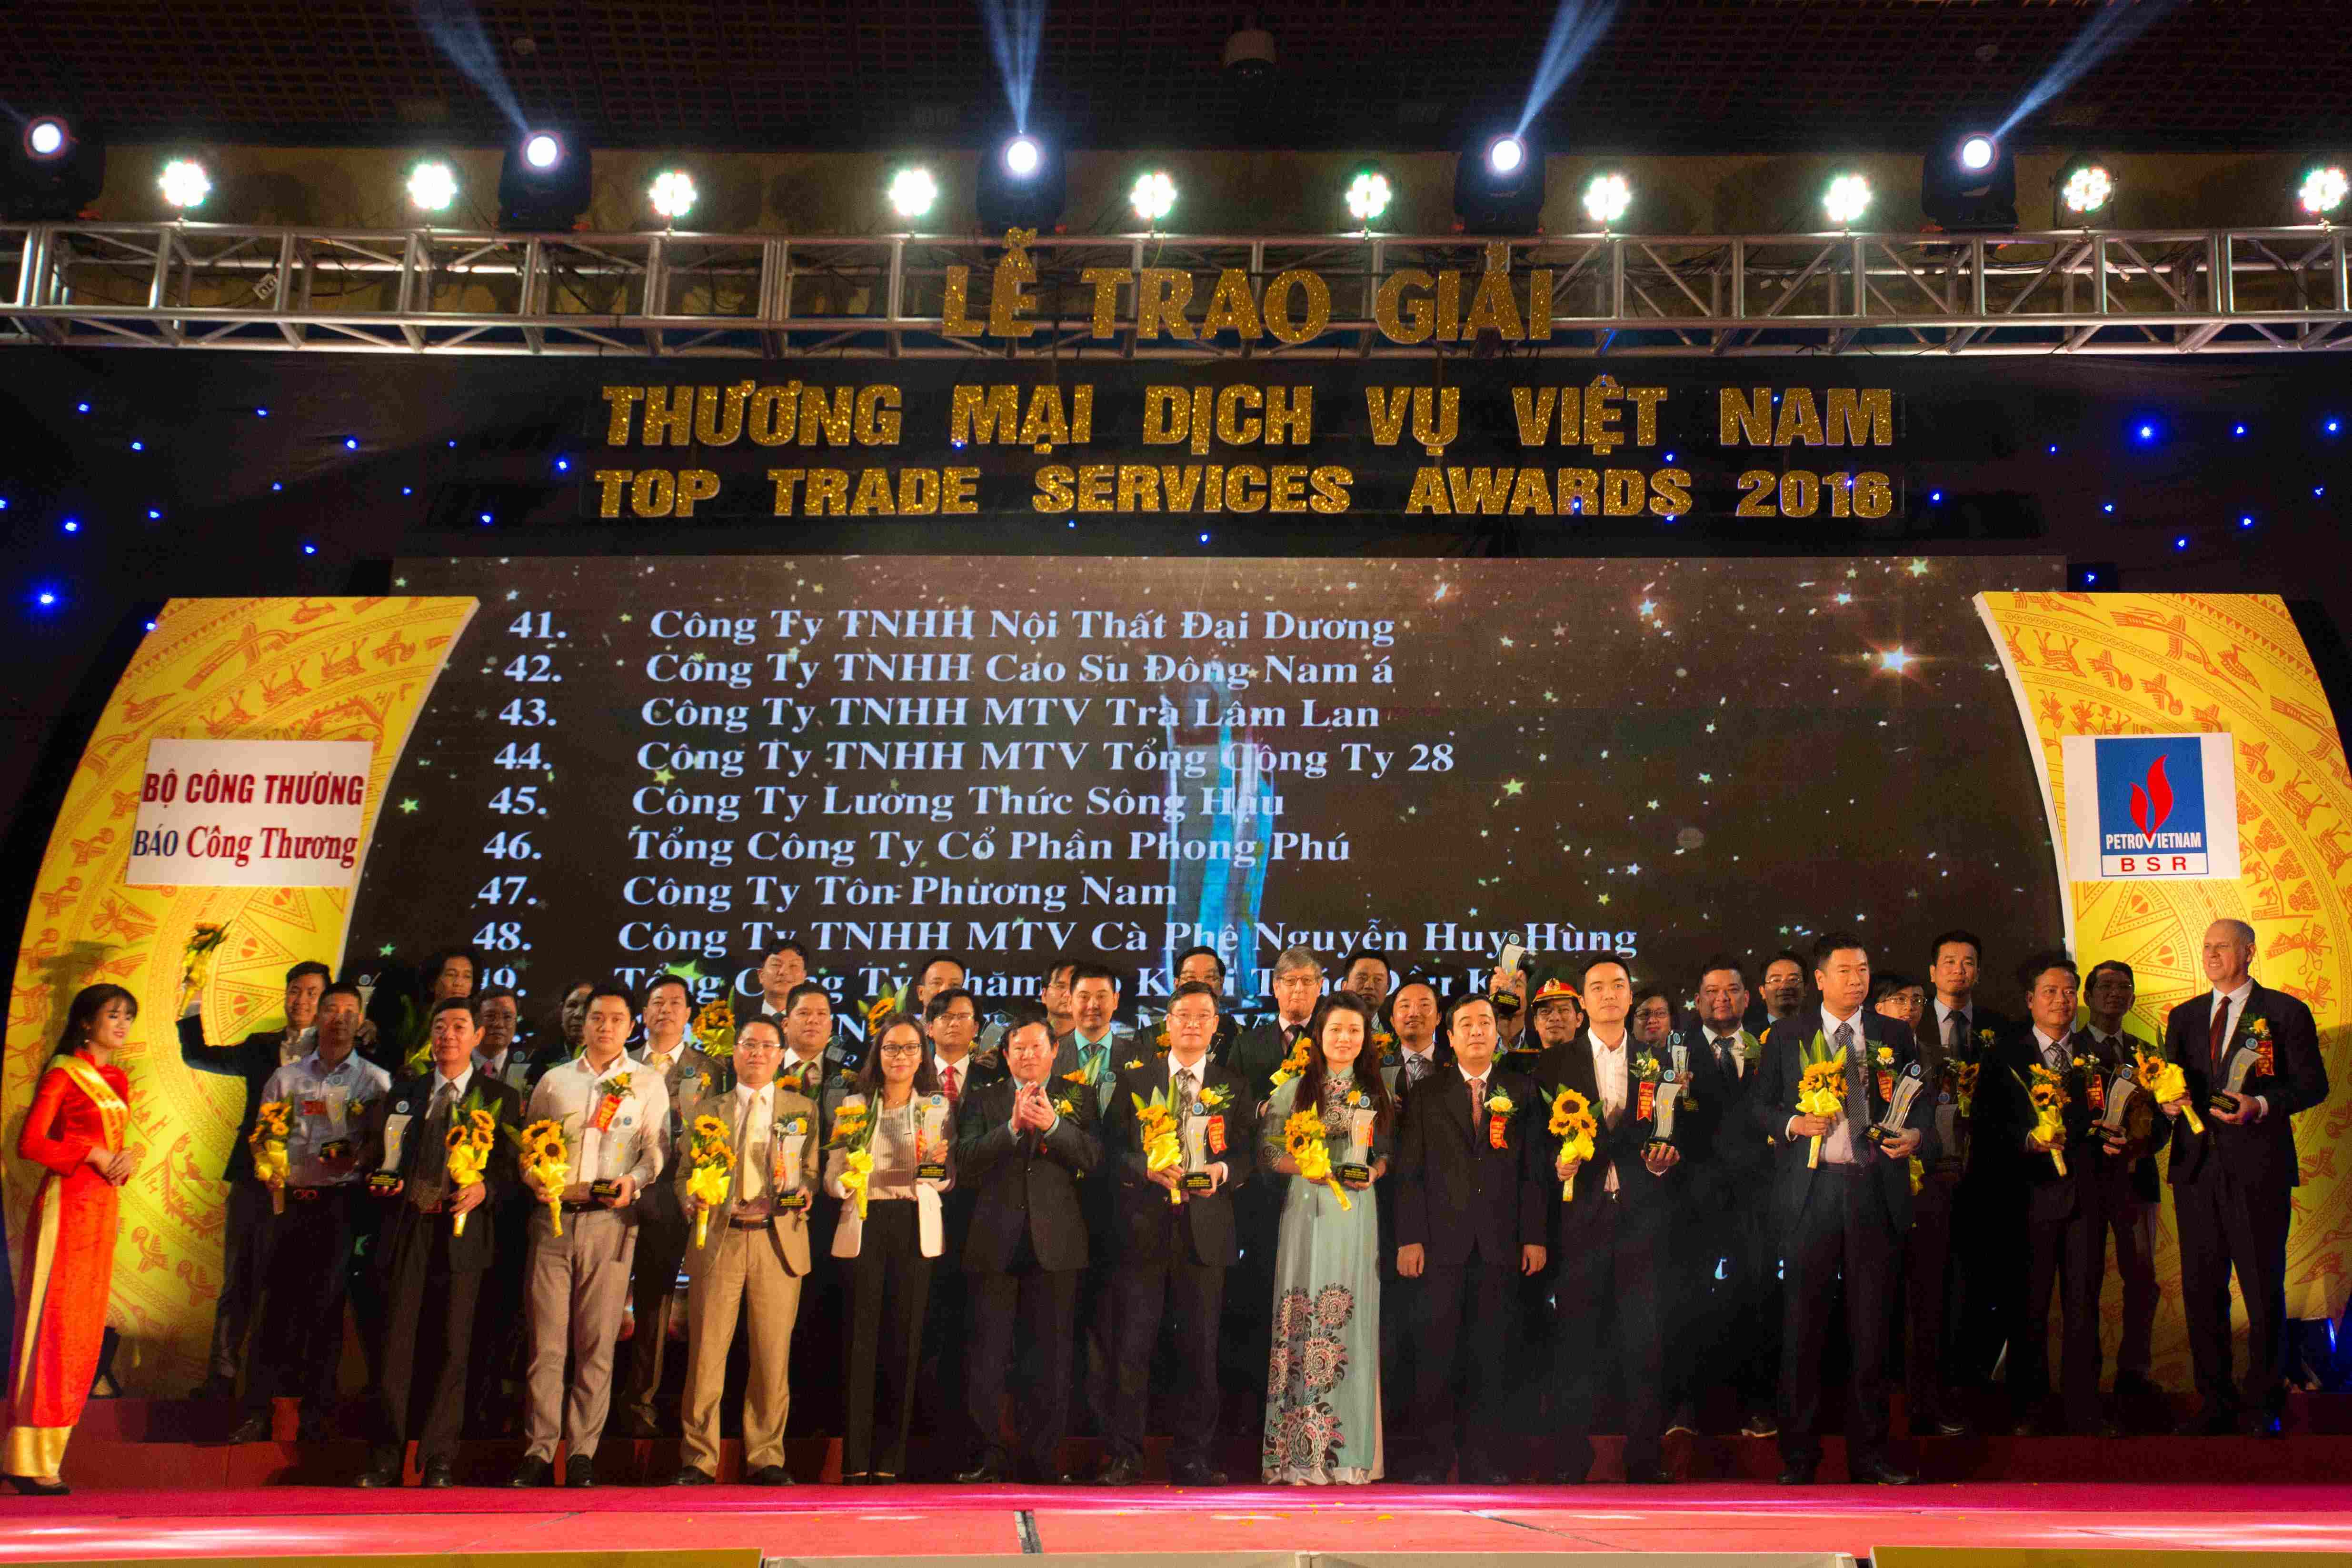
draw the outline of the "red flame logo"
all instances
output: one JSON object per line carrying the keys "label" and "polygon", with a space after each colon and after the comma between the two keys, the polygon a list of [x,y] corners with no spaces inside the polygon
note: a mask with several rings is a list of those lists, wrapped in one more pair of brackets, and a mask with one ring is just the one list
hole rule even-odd
{"label": "red flame logo", "polygon": [[2130,794],[2130,813],[2143,837],[2150,839],[2168,819],[2175,800],[2166,774],[2165,757],[2159,753],[2152,762],[2143,784],[2133,784]]}

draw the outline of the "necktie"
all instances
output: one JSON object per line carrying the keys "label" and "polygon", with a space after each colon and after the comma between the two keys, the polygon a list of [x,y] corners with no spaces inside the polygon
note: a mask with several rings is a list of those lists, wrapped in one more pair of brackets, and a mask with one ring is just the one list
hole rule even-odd
{"label": "necktie", "polygon": [[1946,1049],[1954,1059],[1958,1059],[1963,1055],[1966,1045],[1965,1018],[1963,1015],[1956,1011],[1948,1016],[1946,1022]]}
{"label": "necktie", "polygon": [[2221,1071],[2223,1053],[2227,1044],[2230,1002],[2227,996],[2216,995],[2210,1027],[2210,1074],[2218,1079]]}
{"label": "necktie", "polygon": [[1098,1080],[1108,1054],[1108,1040],[1097,1044],[1081,1047],[1082,1063],[1089,1084]]}
{"label": "necktie", "polygon": [[1197,1081],[1191,1068],[1180,1068],[1173,1078],[1178,1091],[1180,1111],[1189,1109],[1195,1096]]}
{"label": "necktie", "polygon": [[1474,1127],[1482,1125],[1485,1112],[1486,1081],[1483,1078],[1473,1078],[1468,1080]]}
{"label": "necktie", "polygon": [[2055,1070],[2063,1071],[2070,1065],[2063,1041],[2053,1042],[2045,1042],[2043,1048],[2046,1064]]}
{"label": "necktie", "polygon": [[960,1099],[960,1064],[950,1064],[945,1069],[942,1079],[943,1091],[951,1108],[956,1106]]}
{"label": "necktie", "polygon": [[1854,1049],[1854,1032],[1849,1020],[1840,1024],[1835,1035],[1836,1042],[1844,1058],[1848,1082],[1848,1098],[1844,1116],[1850,1126],[1859,1114],[1866,1114],[1868,1104],[1866,1084],[1864,1079],[1859,1055]]}
{"label": "necktie", "polygon": [[1405,1059],[1408,1084],[1418,1084],[1428,1071],[1430,1063],[1427,1056],[1416,1053],[1408,1053]]}
{"label": "necktie", "polygon": [[768,1154],[761,1115],[761,1096],[755,1094],[745,1108],[737,1137],[739,1183],[737,1195],[740,1201],[757,1200],[764,1191],[765,1167]]}

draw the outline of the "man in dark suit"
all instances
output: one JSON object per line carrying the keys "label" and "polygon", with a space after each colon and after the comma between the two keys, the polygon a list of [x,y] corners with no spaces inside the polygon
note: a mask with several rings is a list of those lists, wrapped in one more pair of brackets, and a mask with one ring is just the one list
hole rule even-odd
{"label": "man in dark suit", "polygon": [[[1571,1485],[1587,1480],[1595,1455],[1590,1440],[1597,1393],[1615,1368],[1624,1384],[1625,1479],[1638,1483],[1668,1480],[1659,1460],[1668,1401],[1664,1351],[1672,1291],[1667,1275],[1687,1172],[1680,1149],[1655,1144],[1657,1084],[1645,1115],[1637,1058],[1656,1055],[1633,1036],[1627,1022],[1635,994],[1626,964],[1613,953],[1590,956],[1580,975],[1587,1031],[1546,1051],[1537,1071],[1538,1097],[1531,1130],[1538,1138],[1555,1252],[1560,1259],[1557,1302],[1555,1423],[1561,1439],[1558,1479]],[[1591,1159],[1561,1160],[1548,1126],[1550,1103],[1563,1088],[1582,1096],[1599,1125]],[[1560,1202],[1559,1184],[1572,1184],[1574,1197]]]}
{"label": "man in dark suit", "polygon": [[[1118,1362],[1108,1466],[1097,1479],[1105,1485],[1131,1485],[1139,1479],[1150,1366],[1164,1307],[1175,1310],[1173,1377],[1164,1414],[1172,1437],[1169,1479],[1179,1486],[1224,1485],[1225,1476],[1212,1467],[1210,1452],[1218,1414],[1216,1352],[1225,1272],[1240,1254],[1231,1192],[1252,1173],[1256,1122],[1245,1084],[1207,1055],[1218,1024],[1219,998],[1213,986],[1198,982],[1178,985],[1165,1016],[1170,1051],[1118,1073],[1102,1138],[1116,1181]],[[1164,1104],[1176,1124],[1179,1163],[1154,1170],[1140,1129],[1139,1105]]]}
{"label": "man in dark suit", "polygon": [[[1908,1161],[1935,1158],[1931,1092],[1914,1095],[1901,1130],[1877,1142],[1868,1131],[1885,1114],[1916,1054],[1908,1029],[1867,1009],[1871,968],[1860,938],[1834,931],[1816,942],[1813,978],[1821,1006],[1779,1021],[1767,1032],[1753,1106],[1760,1130],[1780,1142],[1773,1210],[1784,1253],[1784,1337],[1780,1381],[1782,1484],[1811,1484],[1819,1466],[1822,1362],[1837,1282],[1842,1277],[1850,1373],[1846,1430],[1849,1476],[1854,1480],[1899,1486],[1913,1479],[1888,1461],[1889,1344],[1896,1259],[1912,1215]],[[1798,1109],[1800,1083],[1809,1062],[1841,1063],[1847,1098],[1836,1115],[1808,1113]]]}
{"label": "man in dark suit", "polygon": [[1410,1479],[1421,1484],[1442,1484],[1458,1451],[1465,1484],[1505,1484],[1511,1477],[1490,1451],[1504,1399],[1507,1347],[1506,1307],[1514,1276],[1539,1272],[1547,1260],[1543,1163],[1538,1150],[1545,1127],[1534,1080],[1494,1068],[1497,1038],[1493,1000],[1482,994],[1456,998],[1446,1016],[1456,1062],[1425,1079],[1405,1100],[1397,1142],[1397,1270],[1402,1277],[1423,1279],[1422,1332],[1432,1347],[1458,1347],[1467,1363],[1451,1420],[1444,1407],[1457,1384],[1454,1354],[1431,1354],[1422,1361],[1418,1380],[1419,1432],[1429,1446],[1428,1457]]}
{"label": "man in dark suit", "polygon": [[[2167,1020],[2165,1057],[2182,1069],[2205,1130],[2192,1132],[2179,1100],[2160,1108],[2173,1121],[2168,1173],[2181,1251],[2182,1289],[2195,1374],[2203,1409],[2184,1430],[2216,1436],[2237,1429],[2240,1415],[2249,1413],[2256,1433],[2276,1436],[2283,1429],[2285,1248],[2300,1169],[2290,1117],[2325,1102],[2329,1088],[2310,1010],[2301,1000],[2251,978],[2256,933],[2245,922],[2221,919],[2205,931],[2201,954],[2211,994],[2176,1005]],[[2250,1359],[2242,1384],[2232,1377],[2229,1285],[2233,1270],[2248,1310]],[[2242,1052],[2252,1064],[2232,1102],[2219,1099]]]}
{"label": "man in dark suit", "polygon": [[[380,1111],[373,1145],[378,1171],[369,1188],[394,1205],[382,1233],[386,1322],[376,1436],[369,1467],[355,1481],[362,1489],[400,1485],[405,1443],[414,1436],[424,1486],[448,1488],[463,1414],[476,1306],[499,1242],[494,1206],[502,1190],[518,1184],[514,1142],[522,1123],[520,1091],[478,1069],[472,1057],[479,1035],[472,1001],[450,998],[436,1005],[429,1022],[430,1070],[395,1085]],[[491,1122],[487,1164],[478,1181],[459,1184],[449,1177],[449,1132],[466,1126],[478,1110]]]}
{"label": "man in dark suit", "polygon": [[[1936,1214],[1937,1199],[1928,1203],[1930,1231],[1941,1222],[1948,1233],[1946,1256],[1948,1321],[1942,1342],[1941,1381],[1931,1410],[1922,1410],[1913,1431],[1952,1436],[1947,1411],[1969,1388],[1987,1389],[2022,1305],[2023,1275],[2014,1266],[2014,1244],[2025,1223],[2025,1198],[2013,1150],[1991,1148],[1971,1137],[1966,1162],[1948,1194],[1948,1215]],[[1921,1024],[1936,1037],[1933,1048],[1921,1047],[1924,1059],[1975,1063],[1989,1072],[1995,1046],[2017,1032],[2018,1026],[1975,997],[1982,969],[1982,942],[1973,932],[1958,928],[1938,933],[1930,942],[1928,984],[1933,993]]]}
{"label": "man in dark suit", "polygon": [[306,961],[294,965],[286,973],[283,1027],[254,1031],[234,1045],[215,1046],[205,1043],[200,994],[190,994],[178,1024],[182,1059],[192,1070],[242,1079],[246,1099],[221,1177],[226,1186],[222,1270],[206,1382],[193,1391],[192,1398],[233,1399],[245,1359],[245,1345],[270,1267],[270,1243],[275,1232],[269,1192],[253,1177],[249,1141],[267,1083],[280,1067],[299,1061],[310,1048],[304,1037],[311,1028],[331,973],[325,963]]}
{"label": "man in dark suit", "polygon": [[[624,1417],[631,1436],[654,1436],[662,1430],[659,1414],[677,1409],[662,1396],[663,1367],[674,1308],[682,1316],[679,1288],[685,1253],[691,1241],[691,1225],[676,1183],[657,1181],[640,1194],[631,1290],[634,1313]],[[683,1129],[689,1129],[704,1106],[722,1101],[734,1086],[728,1068],[687,1039],[694,1007],[691,987],[682,977],[666,973],[648,984],[643,1010],[644,1034],[637,1058],[662,1078],[669,1102],[669,1147],[684,1148]]]}
{"label": "man in dark suit", "polygon": [[[1393,1251],[1384,1247],[1379,1265],[1383,1306],[1380,1315],[1383,1413],[1390,1430],[1402,1430],[1413,1405],[1422,1342],[1416,1337],[1423,1280],[1396,1275]],[[1433,981],[1413,973],[1400,983],[1389,1000],[1391,1020],[1397,1038],[1396,1061],[1381,1068],[1389,1093],[1401,1110],[1412,1089],[1454,1063],[1452,1047],[1440,1037],[1441,1002]],[[1373,1187],[1381,1237],[1393,1237],[1396,1176],[1392,1167]],[[1535,1309],[1524,1297],[1542,1286],[1541,1277],[1522,1280],[1523,1300],[1518,1349],[1528,1347],[1527,1315]],[[1262,1360],[1255,1369],[1245,1369],[1244,1386],[1262,1390],[1265,1363]],[[1256,1186],[1277,1184],[1260,1182],[1244,1192],[1244,1200]]]}
{"label": "man in dark suit", "polygon": [[1024,1328],[1019,1342],[1032,1362],[1016,1403],[1016,1426],[1029,1479],[1059,1484],[1067,1480],[1057,1458],[1068,1416],[1072,1329],[1078,1276],[1087,1262],[1087,1237],[1076,1184],[1102,1161],[1095,1101],[1087,1086],[1049,1079],[1055,1059],[1055,1044],[1043,1019],[1026,1018],[1008,1031],[1002,1049],[1012,1079],[967,1095],[961,1106],[955,1170],[958,1186],[971,1186],[976,1195],[962,1258],[972,1308],[969,1413],[986,1447],[979,1463],[958,1480],[997,1484],[1012,1479],[1012,1463],[1003,1439],[1003,1406],[1017,1315]]}
{"label": "man in dark suit", "polygon": [[1715,1089],[1695,1109],[1693,1142],[1706,1151],[1688,1203],[1705,1243],[1700,1251],[1720,1263],[1720,1279],[1709,1266],[1706,1303],[1696,1328],[1695,1385],[1699,1389],[1724,1386],[1734,1392],[1743,1415],[1742,1435],[1759,1437],[1777,1435],[1775,1404],[1780,1324],[1780,1249],[1769,1215],[1773,1160],[1770,1143],[1755,1122],[1753,1102],[1760,1068],[1761,1042],[1743,1026],[1750,1000],[1743,962],[1727,952],[1702,961],[1696,994],[1696,1016],[1684,1039],[1697,1068],[1710,1075]]}
{"label": "man in dark suit", "polygon": [[[2104,1252],[2105,1142],[2094,1135],[2095,1109],[2104,1110],[2105,1079],[2072,1031],[2078,1000],[2076,966],[2063,953],[2055,951],[2031,955],[2020,968],[2029,1022],[1998,1043],[1979,1081],[1977,1134],[1987,1149],[2013,1163],[2015,1184],[2024,1193],[2025,1285],[2011,1342],[2007,1376],[2013,1425],[2038,1435],[2100,1433],[2098,1305]],[[2055,1133],[2042,1127],[2030,1094],[2035,1068],[2053,1073],[2067,1100]],[[2060,1409],[2053,1415],[2042,1408],[2051,1392],[2046,1343],[2053,1293],[2060,1297],[2062,1362]]]}
{"label": "man in dark suit", "polygon": [[[2129,1105],[2121,1146],[2108,1139],[2109,1160],[2103,1162],[2105,1224],[2114,1239],[2115,1270],[2121,1282],[2122,1319],[2114,1384],[2114,1419],[2128,1431],[2160,1430],[2171,1424],[2166,1396],[2151,1377],[2153,1324],[2159,1296],[2154,1261],[2163,1189],[2153,1153],[2160,1133],[2168,1138],[2171,1124],[2159,1119],[2148,1096],[2139,1093]],[[2158,1055],[2157,1045],[2126,1025],[2136,1002],[2136,976],[2130,965],[2116,959],[2095,963],[2084,978],[2083,1041],[2109,1074],[2132,1068],[2138,1055]]]}
{"label": "man in dark suit", "polygon": [[[959,1183],[942,1195],[942,1250],[932,1273],[917,1394],[919,1414],[947,1458],[945,1474],[952,1476],[968,1463],[977,1435],[967,1429],[967,1352],[970,1342],[970,1305],[961,1259],[977,1194]],[[973,1053],[979,1016],[976,999],[961,985],[936,990],[923,1005],[924,1026],[941,1091],[947,1096],[951,1119],[959,1117],[964,1098],[1006,1079],[1000,1049]]]}

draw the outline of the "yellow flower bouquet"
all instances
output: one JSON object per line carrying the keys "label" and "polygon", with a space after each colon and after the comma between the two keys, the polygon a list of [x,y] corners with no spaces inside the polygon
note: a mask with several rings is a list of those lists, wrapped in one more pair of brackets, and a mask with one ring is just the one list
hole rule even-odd
{"label": "yellow flower bouquet", "polygon": [[1328,1186],[1336,1196],[1343,1212],[1352,1209],[1350,1199],[1333,1175],[1322,1118],[1318,1110],[1310,1109],[1292,1112],[1284,1123],[1285,1147],[1297,1167],[1299,1176],[1309,1183]]}
{"label": "yellow flower bouquet", "polygon": [[715,1058],[730,1059],[736,1040],[732,1003],[727,995],[719,995],[707,1002],[695,1016],[692,1027],[698,1046],[706,1054]]}
{"label": "yellow flower bouquet", "polygon": [[1302,1032],[1295,1041],[1289,1052],[1273,1075],[1271,1082],[1273,1087],[1277,1089],[1303,1072],[1307,1061],[1310,1048],[1309,1036]]}
{"label": "yellow flower bouquet", "polygon": [[183,1004],[198,990],[214,955],[225,941],[226,925],[196,924],[184,948],[181,994]]}
{"label": "yellow flower bouquet", "polygon": [[[1796,1107],[1799,1114],[1836,1118],[1843,1114],[1848,1098],[1844,1062],[1836,1058],[1806,1065],[1801,1077]],[[1822,1135],[1817,1134],[1811,1137],[1808,1162],[1809,1169],[1818,1168]]]}
{"label": "yellow flower bouquet", "polygon": [[256,1177],[269,1187],[274,1215],[284,1213],[284,1186],[289,1173],[288,1148],[291,1107],[286,1100],[266,1101],[257,1108],[255,1128],[248,1139]]}
{"label": "yellow flower bouquet", "polygon": [[[1598,1121],[1586,1097],[1573,1089],[1562,1087],[1552,1100],[1548,1130],[1561,1142],[1556,1163],[1591,1160],[1595,1153]],[[1562,1201],[1573,1201],[1573,1175],[1562,1181]]]}
{"label": "yellow flower bouquet", "polygon": [[[1157,1089],[1150,1101],[1131,1093],[1148,1170],[1153,1173],[1180,1170],[1182,1157],[1176,1120],[1163,1096]],[[1170,1205],[1181,1205],[1183,1199],[1181,1183],[1170,1189]]]}
{"label": "yellow flower bouquet", "polygon": [[562,1124],[551,1118],[530,1122],[517,1137],[522,1171],[536,1184],[550,1211],[554,1236],[562,1236],[562,1198],[572,1172]]}
{"label": "yellow flower bouquet", "polygon": [[845,1151],[845,1167],[839,1180],[845,1197],[854,1202],[858,1217],[863,1221],[867,1212],[867,1192],[873,1163],[870,1146],[874,1127],[869,1107],[862,1098],[854,1096],[845,1100],[835,1112],[834,1129],[827,1148]]}
{"label": "yellow flower bouquet", "polygon": [[[446,1137],[446,1175],[454,1190],[481,1183],[495,1137],[496,1121],[486,1108],[460,1108],[460,1113],[453,1117]],[[468,1215],[460,1212],[453,1217],[452,1237],[462,1237]]]}
{"label": "yellow flower bouquet", "polygon": [[2051,1145],[2049,1152],[2057,1173],[2063,1178],[2068,1173],[2062,1146],[2064,1139],[2063,1110],[2071,1102],[2062,1072],[2045,1066],[2036,1064],[2030,1068],[2030,1077],[2018,1077],[2019,1083],[2025,1088],[2035,1117],[2032,1133]]}
{"label": "yellow flower bouquet", "polygon": [[2183,1106],[2182,1113],[2193,1133],[2202,1134],[2204,1127],[2193,1106],[2189,1103],[2189,1090],[2183,1069],[2158,1054],[2136,1053],[2137,1068],[2140,1081],[2159,1106],[2179,1102]]}
{"label": "yellow flower bouquet", "polygon": [[697,1117],[692,1126],[688,1152],[688,1193],[699,1205],[696,1216],[695,1247],[699,1249],[706,1246],[710,1212],[726,1200],[733,1177],[735,1156],[727,1125],[717,1117],[707,1114]]}

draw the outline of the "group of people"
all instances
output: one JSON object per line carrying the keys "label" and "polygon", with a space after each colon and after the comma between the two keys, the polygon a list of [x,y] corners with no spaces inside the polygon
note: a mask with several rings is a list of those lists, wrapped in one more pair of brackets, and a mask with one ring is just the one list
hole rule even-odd
{"label": "group of people", "polygon": [[[1227,1416],[1249,1423],[1264,1482],[1513,1481],[1548,1436],[1546,1479],[1588,1479],[1596,1430],[1622,1431],[1626,1479],[1665,1481],[1664,1438],[1677,1428],[1778,1436],[1787,1483],[1812,1481],[1835,1382],[1853,1479],[1905,1483],[1889,1447],[1898,1374],[1912,1435],[1958,1435],[1998,1413],[2027,1431],[2145,1430],[2166,1413],[2149,1370],[2158,1150],[2167,1148],[2201,1432],[2279,1431],[2284,1388],[2284,1249],[2298,1166],[2290,1120],[2328,1092],[2309,1008],[2251,978],[2252,929],[2222,920],[2203,939],[2209,991],[2173,1008],[2161,1044],[2131,1034],[2132,971],[2043,952],[2017,966],[2014,1023],[1980,1000],[1982,944],[1965,931],[1935,939],[1925,981],[1874,974],[1866,943],[1841,932],[1764,965],[1707,958],[1679,997],[1607,952],[1542,976],[1512,966],[1454,995],[1364,951],[1337,968],[1296,947],[1274,963],[1270,1017],[1240,1027],[1216,950],[1178,955],[1163,1014],[1139,1032],[1121,1026],[1122,979],[1098,963],[1066,960],[990,1031],[956,959],[933,958],[854,1032],[793,941],[761,956],[758,994],[698,1015],[687,979],[572,986],[546,1049],[519,1042],[520,1002],[461,952],[436,960],[422,1005],[391,1020],[318,963],[289,972],[284,1026],[214,1045],[192,998],[179,1024],[186,1065],[244,1079],[245,1116],[228,1158],[224,1279],[204,1395],[244,1401],[243,1440],[268,1435],[273,1396],[299,1399],[303,1435],[331,1431],[347,1305],[368,1363],[369,1487],[401,1484],[409,1443],[425,1486],[451,1486],[460,1434],[518,1426],[526,1451],[509,1485],[591,1487],[616,1392],[629,1435],[681,1434],[679,1486],[716,1482],[731,1351],[742,1343],[741,1479],[787,1485],[786,1428],[839,1433],[844,1482],[890,1483],[921,1462],[967,1481],[1066,1481],[1063,1439],[1077,1426],[1103,1439],[1102,1483],[1143,1479],[1146,1430],[1166,1431],[1172,1483],[1216,1485]],[[76,997],[17,1145],[46,1172],[18,1260],[5,1469],[19,1490],[49,1493],[99,1360],[134,1088],[116,1063],[138,1014],[128,991],[95,984]],[[2104,1399],[2098,1312],[2111,1237],[2125,1318],[2111,1399]],[[667,1397],[662,1370],[684,1277],[683,1394]],[[2247,1367],[2231,1365],[2231,1276],[2252,1320]],[[2061,1349],[2054,1389],[2045,1351],[2055,1297]]]}

